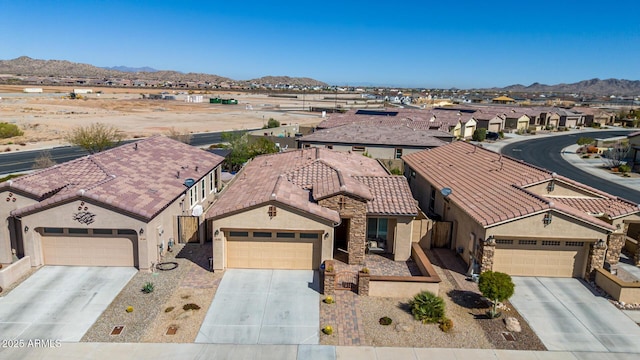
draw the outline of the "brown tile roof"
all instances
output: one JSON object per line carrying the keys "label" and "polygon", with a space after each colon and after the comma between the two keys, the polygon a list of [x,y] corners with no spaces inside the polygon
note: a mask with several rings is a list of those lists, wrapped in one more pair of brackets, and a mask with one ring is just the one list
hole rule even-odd
{"label": "brown tile roof", "polygon": [[148,220],[155,216],[185,191],[184,181],[188,178],[199,180],[223,162],[224,158],[162,136],[156,136],[63,163],[5,182],[2,186],[12,188],[40,201],[36,204],[13,211],[12,215],[22,215],[77,198],[92,200],[98,203],[113,207]]}
{"label": "brown tile roof", "polygon": [[[440,190],[447,187],[454,191],[448,197],[480,224],[486,227],[528,215],[553,209],[607,229],[614,230],[611,225],[590,215],[593,209],[599,208],[601,212],[613,217],[639,212],[637,205],[556,175],[551,172],[479,147],[460,141],[451,144],[403,156],[405,163]],[[583,202],[569,202],[532,193],[526,187],[554,180],[568,182],[594,195]],[[611,208],[614,212],[607,212]]]}
{"label": "brown tile roof", "polygon": [[579,210],[584,213],[590,214],[595,216],[600,214],[600,216],[605,215],[613,218],[626,215],[630,213],[630,210],[633,210],[633,205],[615,198],[592,198],[570,197],[552,197],[552,201],[556,203],[561,203]]}
{"label": "brown tile roof", "polygon": [[[354,153],[335,152],[327,149],[309,148],[256,157],[243,168],[234,181],[221,195],[219,199],[206,215],[210,218],[220,217],[273,201],[282,203],[334,222],[341,221],[338,212],[318,205],[317,200],[341,193],[350,194],[367,201],[368,210],[373,214],[404,215],[411,216],[417,215],[417,207],[404,177],[390,176],[376,160]],[[387,184],[389,188],[377,184]],[[398,198],[390,199],[397,194]]]}
{"label": "brown tile roof", "polygon": [[366,123],[356,123],[339,126],[328,129],[321,129],[309,135],[301,137],[298,141],[305,142],[318,142],[341,143],[359,145],[366,144],[396,146],[410,146],[423,148],[440,146],[448,143],[438,138],[448,139],[449,141],[454,137],[450,133],[438,130],[428,130],[411,128],[407,121],[404,125],[391,125],[381,124],[377,125]]}

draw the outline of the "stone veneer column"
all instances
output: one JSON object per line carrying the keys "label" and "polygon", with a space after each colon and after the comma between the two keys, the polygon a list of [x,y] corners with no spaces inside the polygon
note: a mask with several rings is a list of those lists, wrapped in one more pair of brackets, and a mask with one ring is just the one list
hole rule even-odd
{"label": "stone veneer column", "polygon": [[605,242],[600,243],[596,242],[591,244],[589,254],[587,261],[587,265],[585,273],[584,278],[588,280],[593,280],[595,277],[595,269],[603,268],[605,257],[607,247]]}
{"label": "stone veneer column", "polygon": [[356,199],[346,195],[338,195],[329,198],[320,200],[318,203],[319,205],[339,212],[341,218],[345,219],[349,219],[350,223],[349,234],[349,238],[347,243],[348,259],[348,264],[353,265],[363,265],[364,261],[366,245],[366,201]]}
{"label": "stone veneer column", "polygon": [[323,272],[323,294],[328,295],[335,295],[335,274],[336,276],[334,265],[334,260],[327,260],[324,262],[325,268]]}
{"label": "stone veneer column", "polygon": [[606,256],[605,261],[609,264],[611,269],[616,269],[619,261],[621,252],[624,246],[626,237],[625,238],[625,234],[616,233],[614,234],[609,234],[607,244],[608,242],[608,251],[606,252]]}
{"label": "stone veneer column", "polygon": [[480,263],[480,272],[491,271],[493,268],[493,264],[496,244],[494,239],[491,237],[480,243],[482,244],[478,250],[477,258]]}
{"label": "stone veneer column", "polygon": [[370,274],[368,273],[359,272],[358,275],[358,295],[366,296],[370,295],[369,294]]}

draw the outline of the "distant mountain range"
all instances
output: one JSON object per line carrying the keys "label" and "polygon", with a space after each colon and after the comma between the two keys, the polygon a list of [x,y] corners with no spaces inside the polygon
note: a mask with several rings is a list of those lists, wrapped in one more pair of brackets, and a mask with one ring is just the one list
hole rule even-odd
{"label": "distant mountain range", "polygon": [[180,82],[207,82],[215,84],[228,83],[286,84],[308,86],[329,86],[325,83],[314,79],[282,76],[268,76],[260,78],[247,80],[235,80],[217,75],[198,73],[184,73],[176,71],[162,70],[157,70],[149,67],[135,68],[124,66],[118,66],[107,68],[98,67],[88,64],[76,63],[64,60],[41,60],[23,56],[18,58],[9,60],[0,60],[0,74],[8,74],[20,76],[62,77],[96,78],[117,78],[135,80],[146,80]]}
{"label": "distant mountain range", "polygon": [[147,66],[135,68],[133,67],[129,67],[121,65],[121,66],[106,67],[102,67],[103,69],[120,71],[123,72],[137,73],[138,72],[156,72],[160,70],[158,70]]}
{"label": "distant mountain range", "polygon": [[567,84],[563,83],[554,85],[541,84],[536,82],[528,86],[518,84],[509,86],[502,88],[494,88],[490,90],[529,93],[554,93],[577,94],[611,95],[624,96],[636,96],[640,95],[640,81],[636,80],[612,79],[608,79],[602,80],[594,77],[594,79],[581,81],[576,83]]}

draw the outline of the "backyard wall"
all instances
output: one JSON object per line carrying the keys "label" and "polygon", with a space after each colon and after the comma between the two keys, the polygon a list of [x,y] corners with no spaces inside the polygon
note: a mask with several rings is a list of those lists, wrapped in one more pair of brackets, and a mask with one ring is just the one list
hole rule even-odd
{"label": "backyard wall", "polygon": [[596,276],[595,280],[597,285],[615,299],[621,302],[630,303],[640,303],[640,283],[633,283],[621,281],[620,279],[603,269],[596,269]]}
{"label": "backyard wall", "polygon": [[31,270],[31,264],[29,256],[26,256],[21,259],[11,264],[0,269],[0,288],[5,289],[12,285],[14,283],[21,278]]}

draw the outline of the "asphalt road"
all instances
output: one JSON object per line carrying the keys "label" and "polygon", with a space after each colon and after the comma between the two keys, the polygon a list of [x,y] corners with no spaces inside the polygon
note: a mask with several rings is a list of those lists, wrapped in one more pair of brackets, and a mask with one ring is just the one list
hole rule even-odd
{"label": "asphalt road", "polygon": [[629,188],[592,175],[577,168],[564,161],[561,155],[562,148],[575,144],[579,136],[586,136],[596,138],[605,138],[628,135],[629,131],[624,131],[608,131],[571,134],[542,138],[538,138],[510,144],[501,149],[501,153],[554,172],[558,174],[582,183],[592,187],[634,202],[640,204],[640,191],[635,191]]}
{"label": "asphalt road", "polygon": [[[43,150],[33,150],[31,151],[23,151],[8,153],[4,153],[0,154],[0,174],[6,174],[30,171],[36,158],[42,154]],[[48,149],[52,159],[57,163],[63,163],[89,154],[86,151],[78,147],[72,146],[62,146]],[[194,146],[201,146],[213,144],[221,142],[222,132],[212,132],[210,133],[204,133],[194,134],[190,144]],[[136,140],[127,140],[122,143],[132,142]]]}

